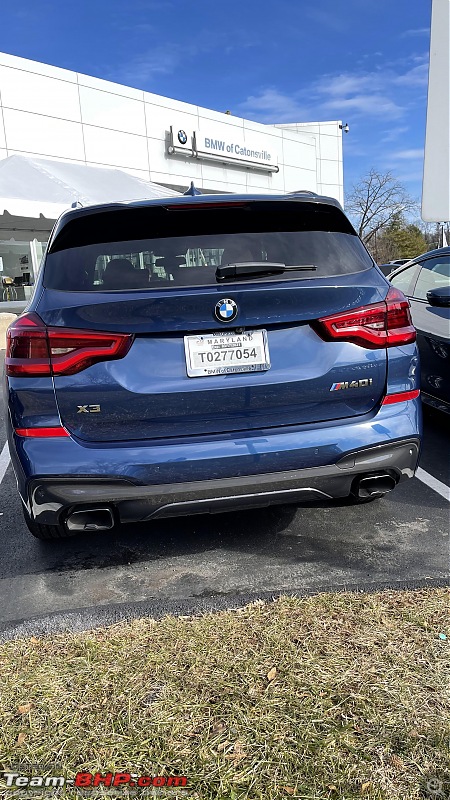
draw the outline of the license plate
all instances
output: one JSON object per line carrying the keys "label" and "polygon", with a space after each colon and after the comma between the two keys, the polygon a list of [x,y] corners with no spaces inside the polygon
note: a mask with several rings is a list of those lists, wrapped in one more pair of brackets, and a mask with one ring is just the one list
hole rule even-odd
{"label": "license plate", "polygon": [[202,335],[184,336],[187,371],[189,377],[209,376],[234,373],[266,371],[270,368],[267,333],[264,329],[255,331],[249,331],[241,334],[224,332]]}

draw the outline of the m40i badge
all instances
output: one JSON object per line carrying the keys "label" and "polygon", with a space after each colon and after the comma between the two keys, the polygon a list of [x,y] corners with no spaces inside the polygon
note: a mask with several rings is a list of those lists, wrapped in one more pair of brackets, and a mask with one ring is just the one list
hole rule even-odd
{"label": "m40i badge", "polygon": [[371,378],[357,380],[341,382],[332,384],[330,391],[345,389],[362,388],[372,386],[373,382],[373,378]]}

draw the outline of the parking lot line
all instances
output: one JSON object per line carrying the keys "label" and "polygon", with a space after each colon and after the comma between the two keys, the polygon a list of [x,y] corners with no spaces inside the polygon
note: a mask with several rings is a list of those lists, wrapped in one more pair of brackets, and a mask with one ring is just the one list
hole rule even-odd
{"label": "parking lot line", "polygon": [[0,484],[2,481],[4,476],[10,460],[9,452],[8,443],[6,442],[0,454]]}
{"label": "parking lot line", "polygon": [[416,471],[415,476],[424,483],[438,493],[445,499],[450,502],[450,489],[447,485],[435,478],[423,469],[418,467]]}

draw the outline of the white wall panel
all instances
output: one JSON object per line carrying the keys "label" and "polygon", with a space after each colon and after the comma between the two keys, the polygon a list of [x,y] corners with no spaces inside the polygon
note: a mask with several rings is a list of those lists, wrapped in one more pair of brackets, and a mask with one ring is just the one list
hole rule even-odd
{"label": "white wall panel", "polygon": [[80,122],[78,91],[76,84],[53,78],[0,66],[0,93],[4,107]]}
{"label": "white wall panel", "polygon": [[284,179],[285,185],[285,191],[288,192],[303,190],[317,191],[316,170],[308,170],[301,168],[290,167],[289,170],[285,171]]}
{"label": "white wall panel", "polygon": [[81,109],[83,123],[90,125],[146,136],[144,105],[142,101],[85,87],[79,86]]}
{"label": "white wall panel", "polygon": [[239,128],[242,130],[244,122],[243,118],[236,117],[232,115],[228,115],[223,112],[219,112],[199,107],[198,112],[200,120],[212,122],[218,122],[222,124],[230,126],[232,128]]}
{"label": "white wall panel", "polygon": [[40,62],[30,60],[4,53],[0,53],[0,64],[11,67],[17,70],[22,70],[26,72],[40,74],[70,82],[77,83],[77,73],[72,71],[50,65]]}
{"label": "white wall panel", "polygon": [[198,106],[191,104],[171,98],[167,98],[159,95],[147,92],[144,92],[144,101],[152,106],[169,109],[170,111],[182,113],[198,115]]}
{"label": "white wall panel", "polygon": [[122,85],[116,83],[82,74],[78,74],[78,82],[80,86],[88,87],[109,93],[143,101],[143,91],[130,87]]}
{"label": "white wall panel", "polygon": [[[150,180],[149,174],[149,170],[144,170],[134,169],[126,167],[118,167],[116,168],[121,170],[121,171],[142,179],[146,181]],[[86,162],[87,166],[96,167],[99,169],[109,169],[114,168],[114,165],[101,165],[96,162]]]}
{"label": "white wall panel", "polygon": [[335,197],[343,206],[343,194],[342,187],[337,184],[321,184],[320,189],[320,193],[326,196]]}
{"label": "white wall panel", "polygon": [[191,158],[180,156],[170,156],[166,154],[166,145],[165,140],[149,138],[147,141],[148,145],[148,154],[151,174],[156,173],[160,174],[165,173],[171,177],[171,183],[173,175],[183,175],[185,179],[196,180],[201,180],[202,176],[202,168],[200,162]]}
{"label": "white wall panel", "polygon": [[248,170],[246,178],[247,178],[247,190],[251,192],[255,191],[258,192],[259,190],[266,191],[273,188],[273,181],[272,174],[268,173],[257,172],[252,170]]}
{"label": "white wall panel", "polygon": [[[150,173],[152,182],[155,182],[163,185],[180,186],[188,188],[192,179],[182,174],[173,173],[169,175],[167,172],[160,173],[151,171]],[[200,187],[200,181],[194,181],[197,186]]]}
{"label": "white wall panel", "polygon": [[86,156],[88,161],[100,164],[144,170],[148,169],[148,157],[145,137],[84,125],[83,127]]}
{"label": "white wall panel", "polygon": [[222,184],[226,184],[228,182],[241,186],[241,191],[245,191],[246,183],[246,173],[241,169],[236,169],[224,167],[219,164],[210,164],[206,162],[202,162],[202,177],[204,181],[208,181],[216,179]]}
{"label": "white wall panel", "polygon": [[8,154],[6,148],[0,148],[0,159],[6,158]]}
{"label": "white wall panel", "polygon": [[[281,156],[282,148],[282,140],[283,136],[282,132],[276,130],[270,126],[264,126],[253,124],[245,119],[244,124],[244,137],[249,139],[254,138],[256,133],[258,138],[263,138],[271,148],[272,146]],[[265,128],[261,132],[261,127]]]}
{"label": "white wall panel", "polygon": [[321,133],[318,138],[319,140],[319,154],[320,158],[328,160],[338,160],[339,156],[339,147],[342,142],[342,137],[340,136],[325,135]]}
{"label": "white wall panel", "polygon": [[[343,124],[339,121],[334,120],[332,121],[324,121],[319,123],[320,127],[320,133],[324,133],[326,135],[341,135],[341,130],[339,127],[340,124]],[[305,123],[305,127],[309,128],[309,123]]]}
{"label": "white wall panel", "polygon": [[188,136],[188,142],[186,146],[190,147],[192,134],[198,127],[198,118],[196,114],[187,114],[159,106],[152,106],[146,103],[145,108],[147,131],[147,135],[153,139],[160,139],[165,141],[166,134],[172,125],[175,137],[180,129],[184,130]]}
{"label": "white wall panel", "polygon": [[258,134],[271,135],[277,138],[281,139],[283,134],[275,125],[267,125],[260,123],[255,122],[251,120],[244,119],[243,122],[244,130],[248,130],[253,131]]}
{"label": "white wall panel", "polygon": [[246,191],[241,184],[239,184],[229,182],[225,184],[218,183],[214,180],[205,180],[203,184],[204,189],[212,190],[217,192],[242,194],[247,192]]}
{"label": "white wall panel", "polygon": [[48,154],[36,153],[36,152],[8,149],[8,155],[20,155],[25,157],[36,158],[49,159],[52,161],[68,163],[84,164],[85,163],[84,159],[74,159],[52,155],[50,158]]}
{"label": "white wall panel", "polygon": [[295,132],[306,134],[310,133],[313,134],[319,134],[320,132],[322,123],[281,123],[272,125],[277,129],[289,130]]}
{"label": "white wall panel", "polygon": [[155,180],[162,181],[160,177],[154,179],[154,174],[162,175],[166,175],[168,182],[172,184],[174,181],[174,176],[183,176],[183,180],[189,184],[191,180],[200,185],[203,179],[202,172],[202,167],[199,163],[192,160],[186,161],[180,158],[174,158],[172,159],[167,159],[164,164],[160,164],[160,169],[152,167],[150,169],[151,180]]}
{"label": "white wall panel", "polygon": [[84,151],[81,124],[74,122],[52,118],[26,112],[3,108],[7,148],[22,151],[41,154],[49,157],[58,156],[80,160],[84,160]]}
{"label": "white wall panel", "polygon": [[314,140],[309,144],[299,143],[283,137],[283,160],[284,164],[294,167],[303,167],[303,168],[316,171],[316,149]]}
{"label": "white wall panel", "polygon": [[285,190],[285,178],[286,172],[281,163],[279,173],[272,173],[270,185],[273,191],[283,193]]}
{"label": "white wall panel", "polygon": [[339,184],[339,165],[337,161],[330,161],[322,159],[320,162],[320,182],[323,184]]}

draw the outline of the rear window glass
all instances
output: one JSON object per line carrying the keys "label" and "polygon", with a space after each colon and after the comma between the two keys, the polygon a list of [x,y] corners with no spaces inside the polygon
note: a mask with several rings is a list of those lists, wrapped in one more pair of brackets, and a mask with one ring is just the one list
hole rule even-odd
{"label": "rear window glass", "polygon": [[[153,206],[101,212],[78,217],[68,222],[52,243],[44,268],[44,285],[48,288],[70,291],[115,291],[153,289],[165,287],[216,285],[216,268],[227,264],[273,262],[291,267],[315,267],[309,270],[293,269],[278,275],[265,275],[250,279],[260,281],[320,277],[359,272],[374,265],[344,214],[337,207],[308,203],[271,201],[200,207]],[[233,283],[244,279],[234,278]]]}

